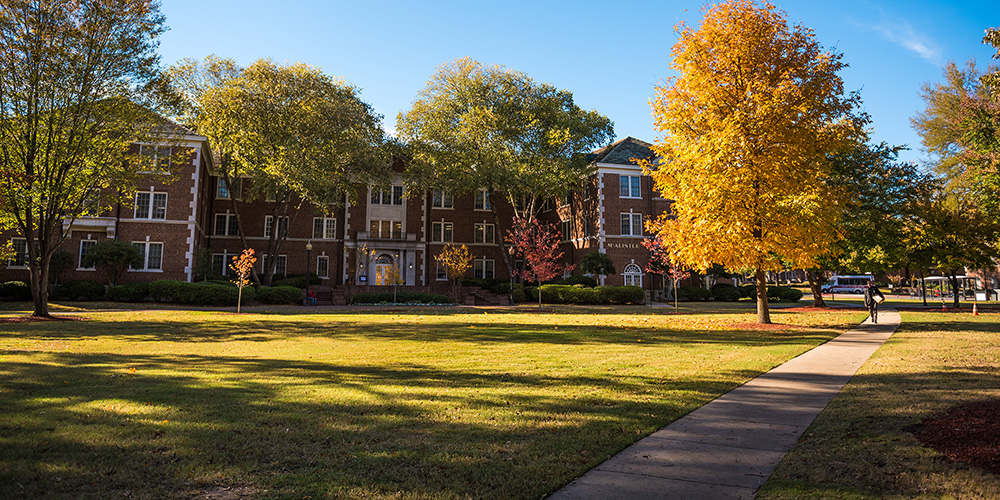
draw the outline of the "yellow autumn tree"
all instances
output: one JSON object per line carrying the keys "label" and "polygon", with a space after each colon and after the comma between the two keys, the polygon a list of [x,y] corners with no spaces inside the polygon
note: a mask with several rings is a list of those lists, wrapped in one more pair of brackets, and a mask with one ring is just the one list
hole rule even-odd
{"label": "yellow autumn tree", "polygon": [[833,251],[840,195],[826,183],[829,171],[826,156],[862,136],[867,117],[857,111],[861,98],[855,93],[845,95],[838,71],[845,67],[840,54],[824,51],[809,28],[789,25],[783,12],[766,2],[735,0],[707,7],[702,23],[696,28],[680,23],[676,28],[680,39],[674,47],[671,68],[679,74],[659,86],[651,103],[657,128],[663,134],[653,148],[662,159],[656,164],[647,165],[659,191],[673,202],[672,211],[650,225],[670,248],[672,260],[705,271],[714,263],[733,269],[756,269],[758,323],[770,323],[764,271],[781,269],[783,260],[801,268],[813,267],[813,259]]}

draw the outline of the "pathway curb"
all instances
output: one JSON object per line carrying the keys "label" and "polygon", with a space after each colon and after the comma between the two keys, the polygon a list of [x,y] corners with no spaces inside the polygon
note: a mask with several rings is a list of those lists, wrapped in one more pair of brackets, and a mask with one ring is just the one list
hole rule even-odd
{"label": "pathway curb", "polygon": [[680,499],[691,500],[752,499],[789,449],[863,364],[898,328],[900,320],[898,311],[887,308],[879,312],[882,323],[872,324],[870,320],[742,385],[637,442],[549,496],[549,500],[607,500]]}

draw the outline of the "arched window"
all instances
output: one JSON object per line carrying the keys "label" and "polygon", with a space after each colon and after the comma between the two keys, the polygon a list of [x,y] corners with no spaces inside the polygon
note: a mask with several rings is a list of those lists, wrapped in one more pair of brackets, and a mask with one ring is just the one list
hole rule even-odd
{"label": "arched window", "polygon": [[390,264],[390,266],[393,262],[393,258],[390,255],[386,254],[382,254],[376,259],[375,263],[378,264]]}
{"label": "arched window", "polygon": [[630,263],[623,269],[624,284],[627,286],[632,285],[642,287],[642,271],[640,267],[634,263]]}
{"label": "arched window", "polygon": [[393,284],[394,261],[391,255],[386,254],[382,254],[374,261],[375,281],[375,286],[384,286]]}

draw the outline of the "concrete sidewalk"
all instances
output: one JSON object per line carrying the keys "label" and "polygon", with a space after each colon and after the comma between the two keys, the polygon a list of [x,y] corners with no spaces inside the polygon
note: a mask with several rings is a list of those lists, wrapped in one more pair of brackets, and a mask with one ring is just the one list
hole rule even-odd
{"label": "concrete sidewalk", "polygon": [[894,309],[880,311],[880,324],[872,324],[869,319],[856,328],[777,367],[681,418],[631,446],[588,472],[548,498],[554,500],[583,499],[692,499],[752,499],[786,453],[815,418],[850,379],[857,370],[892,334],[899,325],[899,315]]}

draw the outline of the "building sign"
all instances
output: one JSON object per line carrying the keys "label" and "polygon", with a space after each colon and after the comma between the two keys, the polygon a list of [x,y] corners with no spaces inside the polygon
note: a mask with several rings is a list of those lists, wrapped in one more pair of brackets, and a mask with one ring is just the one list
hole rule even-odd
{"label": "building sign", "polygon": [[641,249],[645,247],[639,243],[615,243],[607,242],[606,247],[610,249]]}

